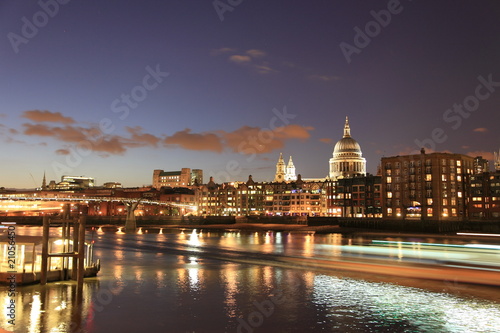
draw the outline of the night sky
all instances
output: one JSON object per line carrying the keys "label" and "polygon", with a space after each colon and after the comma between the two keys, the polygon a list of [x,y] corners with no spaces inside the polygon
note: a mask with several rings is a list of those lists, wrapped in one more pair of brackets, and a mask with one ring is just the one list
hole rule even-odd
{"label": "night sky", "polygon": [[352,136],[360,143],[369,173],[375,173],[381,157],[416,152],[423,143],[431,150],[484,156],[490,160],[499,148],[500,62],[500,3],[496,1],[340,1],[252,0],[192,1],[187,0],[149,1],[43,0],[39,2],[4,0],[0,2],[0,135],[1,147],[0,186],[22,188],[40,186],[44,171],[49,179],[59,181],[62,174],[93,176],[99,185],[112,180],[127,186],[151,185],[153,169],[178,170],[183,167],[204,169],[205,181],[213,174],[217,181],[246,180],[250,173],[257,182],[273,180],[278,155],[282,152],[286,159],[292,154],[297,171],[305,178],[326,177],[335,142],[342,138],[345,116],[349,117]]}

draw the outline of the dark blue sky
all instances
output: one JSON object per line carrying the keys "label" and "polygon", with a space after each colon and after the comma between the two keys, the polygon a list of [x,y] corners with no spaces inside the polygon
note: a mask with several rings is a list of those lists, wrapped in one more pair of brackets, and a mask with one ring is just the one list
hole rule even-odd
{"label": "dark blue sky", "polygon": [[[499,1],[260,1],[137,1],[133,4],[117,1],[56,0],[26,3],[7,0],[0,2],[0,108],[0,138],[2,142],[1,187],[39,187],[44,170],[48,179],[59,180],[62,174],[94,176],[98,182],[117,181],[127,186],[150,184],[153,169],[175,170],[185,167],[204,169],[206,179],[213,174],[217,180],[245,180],[250,173],[258,181],[272,180],[279,154],[292,155],[298,172],[305,178],[326,176],[334,145],[342,136],[345,116],[349,116],[353,136],[360,144],[368,164],[368,172],[375,173],[381,157],[418,151],[417,140],[436,150],[492,157],[492,152],[500,148],[498,107],[500,103],[500,9]],[[340,45],[350,52],[347,58]]]}

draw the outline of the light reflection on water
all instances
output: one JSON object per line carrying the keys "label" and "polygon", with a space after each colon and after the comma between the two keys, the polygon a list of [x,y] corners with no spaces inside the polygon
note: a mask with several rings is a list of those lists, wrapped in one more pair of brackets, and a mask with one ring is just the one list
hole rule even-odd
{"label": "light reflection on water", "polygon": [[[102,269],[97,278],[86,279],[81,304],[75,297],[74,282],[50,283],[44,287],[36,285],[17,288],[16,332],[239,332],[249,332],[248,327],[254,332],[294,332],[317,331],[350,332],[498,332],[500,325],[500,304],[482,300],[455,296],[385,283],[366,281],[262,264],[258,265],[222,261],[204,257],[201,249],[184,254],[178,252],[172,253],[164,244],[187,244],[195,247],[205,244],[216,246],[248,249],[260,246],[274,253],[289,253],[292,249],[311,254],[318,241],[341,244],[341,236],[290,235],[270,233],[201,233],[195,232],[153,234],[145,233],[136,235],[103,233],[96,236],[95,257],[101,258]],[[6,290],[0,289],[0,305],[9,302]],[[0,315],[0,328],[12,329],[6,325],[7,319],[3,311]],[[72,331],[71,324],[81,327]]]}
{"label": "light reflection on water", "polygon": [[[93,313],[92,303],[94,302],[92,298],[95,293],[99,288],[99,281],[96,279],[87,279],[84,286],[82,299],[77,299],[76,288],[76,284],[71,282],[61,283],[52,283],[44,287],[37,285],[17,287],[17,292],[15,297],[9,297],[7,293],[2,290],[0,294],[1,303],[6,305],[11,299],[15,300],[16,307],[15,316],[15,326],[9,325],[5,311],[0,312],[0,327],[17,332],[77,332],[84,322],[86,327],[91,325]],[[7,308],[2,306],[3,309]]]}
{"label": "light reflection on water", "polygon": [[345,279],[329,276],[317,275],[314,282],[314,303],[328,308],[330,318],[336,318],[331,321],[331,329],[340,329],[345,326],[346,313],[350,319],[348,325],[352,328],[366,329],[370,331],[391,330],[396,329],[408,332],[500,332],[500,306],[492,302],[477,301],[471,300],[465,301],[460,298],[443,293],[430,293],[420,289],[400,286],[391,284],[370,282],[359,280]]}

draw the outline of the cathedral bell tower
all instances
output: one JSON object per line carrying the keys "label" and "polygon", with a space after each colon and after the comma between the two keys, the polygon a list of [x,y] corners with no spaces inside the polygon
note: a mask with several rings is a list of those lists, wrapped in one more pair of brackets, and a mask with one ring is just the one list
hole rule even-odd
{"label": "cathedral bell tower", "polygon": [[277,165],[276,163],[276,174],[274,180],[276,182],[281,182],[285,181],[286,169],[282,154],[281,152],[280,155]]}

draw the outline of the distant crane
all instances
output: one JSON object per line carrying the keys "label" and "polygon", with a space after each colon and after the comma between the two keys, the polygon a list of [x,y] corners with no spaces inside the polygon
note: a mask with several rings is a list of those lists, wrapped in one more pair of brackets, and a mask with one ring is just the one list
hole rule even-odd
{"label": "distant crane", "polygon": [[31,173],[29,173],[34,183],[35,187],[36,190],[38,187],[36,182],[35,179]]}

